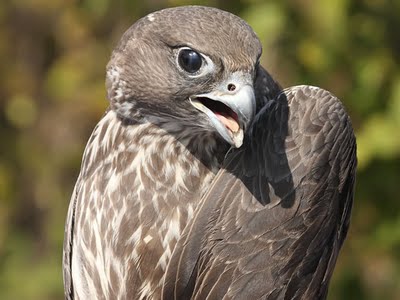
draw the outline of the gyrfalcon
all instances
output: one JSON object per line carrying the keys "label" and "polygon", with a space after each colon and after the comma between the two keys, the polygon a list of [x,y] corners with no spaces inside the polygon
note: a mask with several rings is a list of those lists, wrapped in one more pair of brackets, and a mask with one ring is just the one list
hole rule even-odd
{"label": "gyrfalcon", "polygon": [[328,91],[313,86],[297,86],[283,89],[259,63],[262,49],[259,39],[247,23],[233,14],[214,8],[195,6],[187,6],[161,10],[140,19],[124,33],[107,66],[106,81],[109,108],[94,130],[85,149],[80,174],[73,193],[66,222],[63,261],[65,295],[66,299],[324,299],[337,257],[348,230],[353,197],[356,165],[356,143],[349,117],[340,101]]}

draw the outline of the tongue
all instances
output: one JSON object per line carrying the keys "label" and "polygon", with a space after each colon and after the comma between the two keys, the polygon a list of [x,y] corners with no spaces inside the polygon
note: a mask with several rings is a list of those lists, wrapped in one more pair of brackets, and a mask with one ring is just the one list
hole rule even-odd
{"label": "tongue", "polygon": [[228,115],[224,115],[217,113],[215,113],[215,114],[222,124],[223,124],[230,130],[234,133],[238,132],[239,130],[239,125],[237,121],[235,119]]}

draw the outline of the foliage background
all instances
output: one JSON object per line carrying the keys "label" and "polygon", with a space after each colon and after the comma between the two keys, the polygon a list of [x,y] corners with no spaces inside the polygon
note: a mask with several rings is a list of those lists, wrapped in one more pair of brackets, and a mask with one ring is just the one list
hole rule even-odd
{"label": "foliage background", "polygon": [[72,0],[0,0],[0,274],[0,299],[62,299],[61,259],[64,221],[71,192],[78,173],[83,149],[91,131],[107,106],[104,84],[105,67],[113,46],[125,30],[137,19],[152,11],[166,7],[194,3],[219,7],[239,15],[251,24],[264,44],[263,65],[285,86],[300,84],[318,85],[332,91],[342,99],[351,115],[358,140],[359,170],[351,230],[339,259],[330,290],[329,299],[400,299],[400,157],[400,1],[370,0],[321,0],[263,1],[259,0],[217,1],[154,0],[150,1]]}

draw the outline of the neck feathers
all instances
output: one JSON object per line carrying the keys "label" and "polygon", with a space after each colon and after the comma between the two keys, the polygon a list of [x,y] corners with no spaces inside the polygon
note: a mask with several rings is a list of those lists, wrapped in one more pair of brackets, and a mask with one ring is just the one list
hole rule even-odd
{"label": "neck feathers", "polygon": [[[218,170],[220,165],[229,146],[213,133],[202,130],[197,127],[190,127],[186,122],[170,121],[158,118],[150,118],[142,123],[136,123],[119,118],[115,112],[110,109],[96,127],[90,138],[85,151],[82,168],[88,176],[97,169],[109,164],[113,164],[122,169],[130,166],[140,161],[141,164],[152,166],[155,172],[173,173],[177,170],[169,170],[166,166],[183,166],[181,172],[202,173],[197,169],[203,169],[215,174]],[[125,158],[122,162],[121,157]]]}

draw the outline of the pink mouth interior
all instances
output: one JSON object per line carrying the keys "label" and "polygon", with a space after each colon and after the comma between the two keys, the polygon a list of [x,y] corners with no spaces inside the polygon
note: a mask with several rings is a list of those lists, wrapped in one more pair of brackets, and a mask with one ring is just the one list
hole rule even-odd
{"label": "pink mouth interior", "polygon": [[200,97],[196,99],[198,100],[213,112],[224,126],[229,130],[234,133],[238,132],[240,128],[239,124],[238,115],[231,109],[226,105],[221,102],[212,100],[204,97]]}

